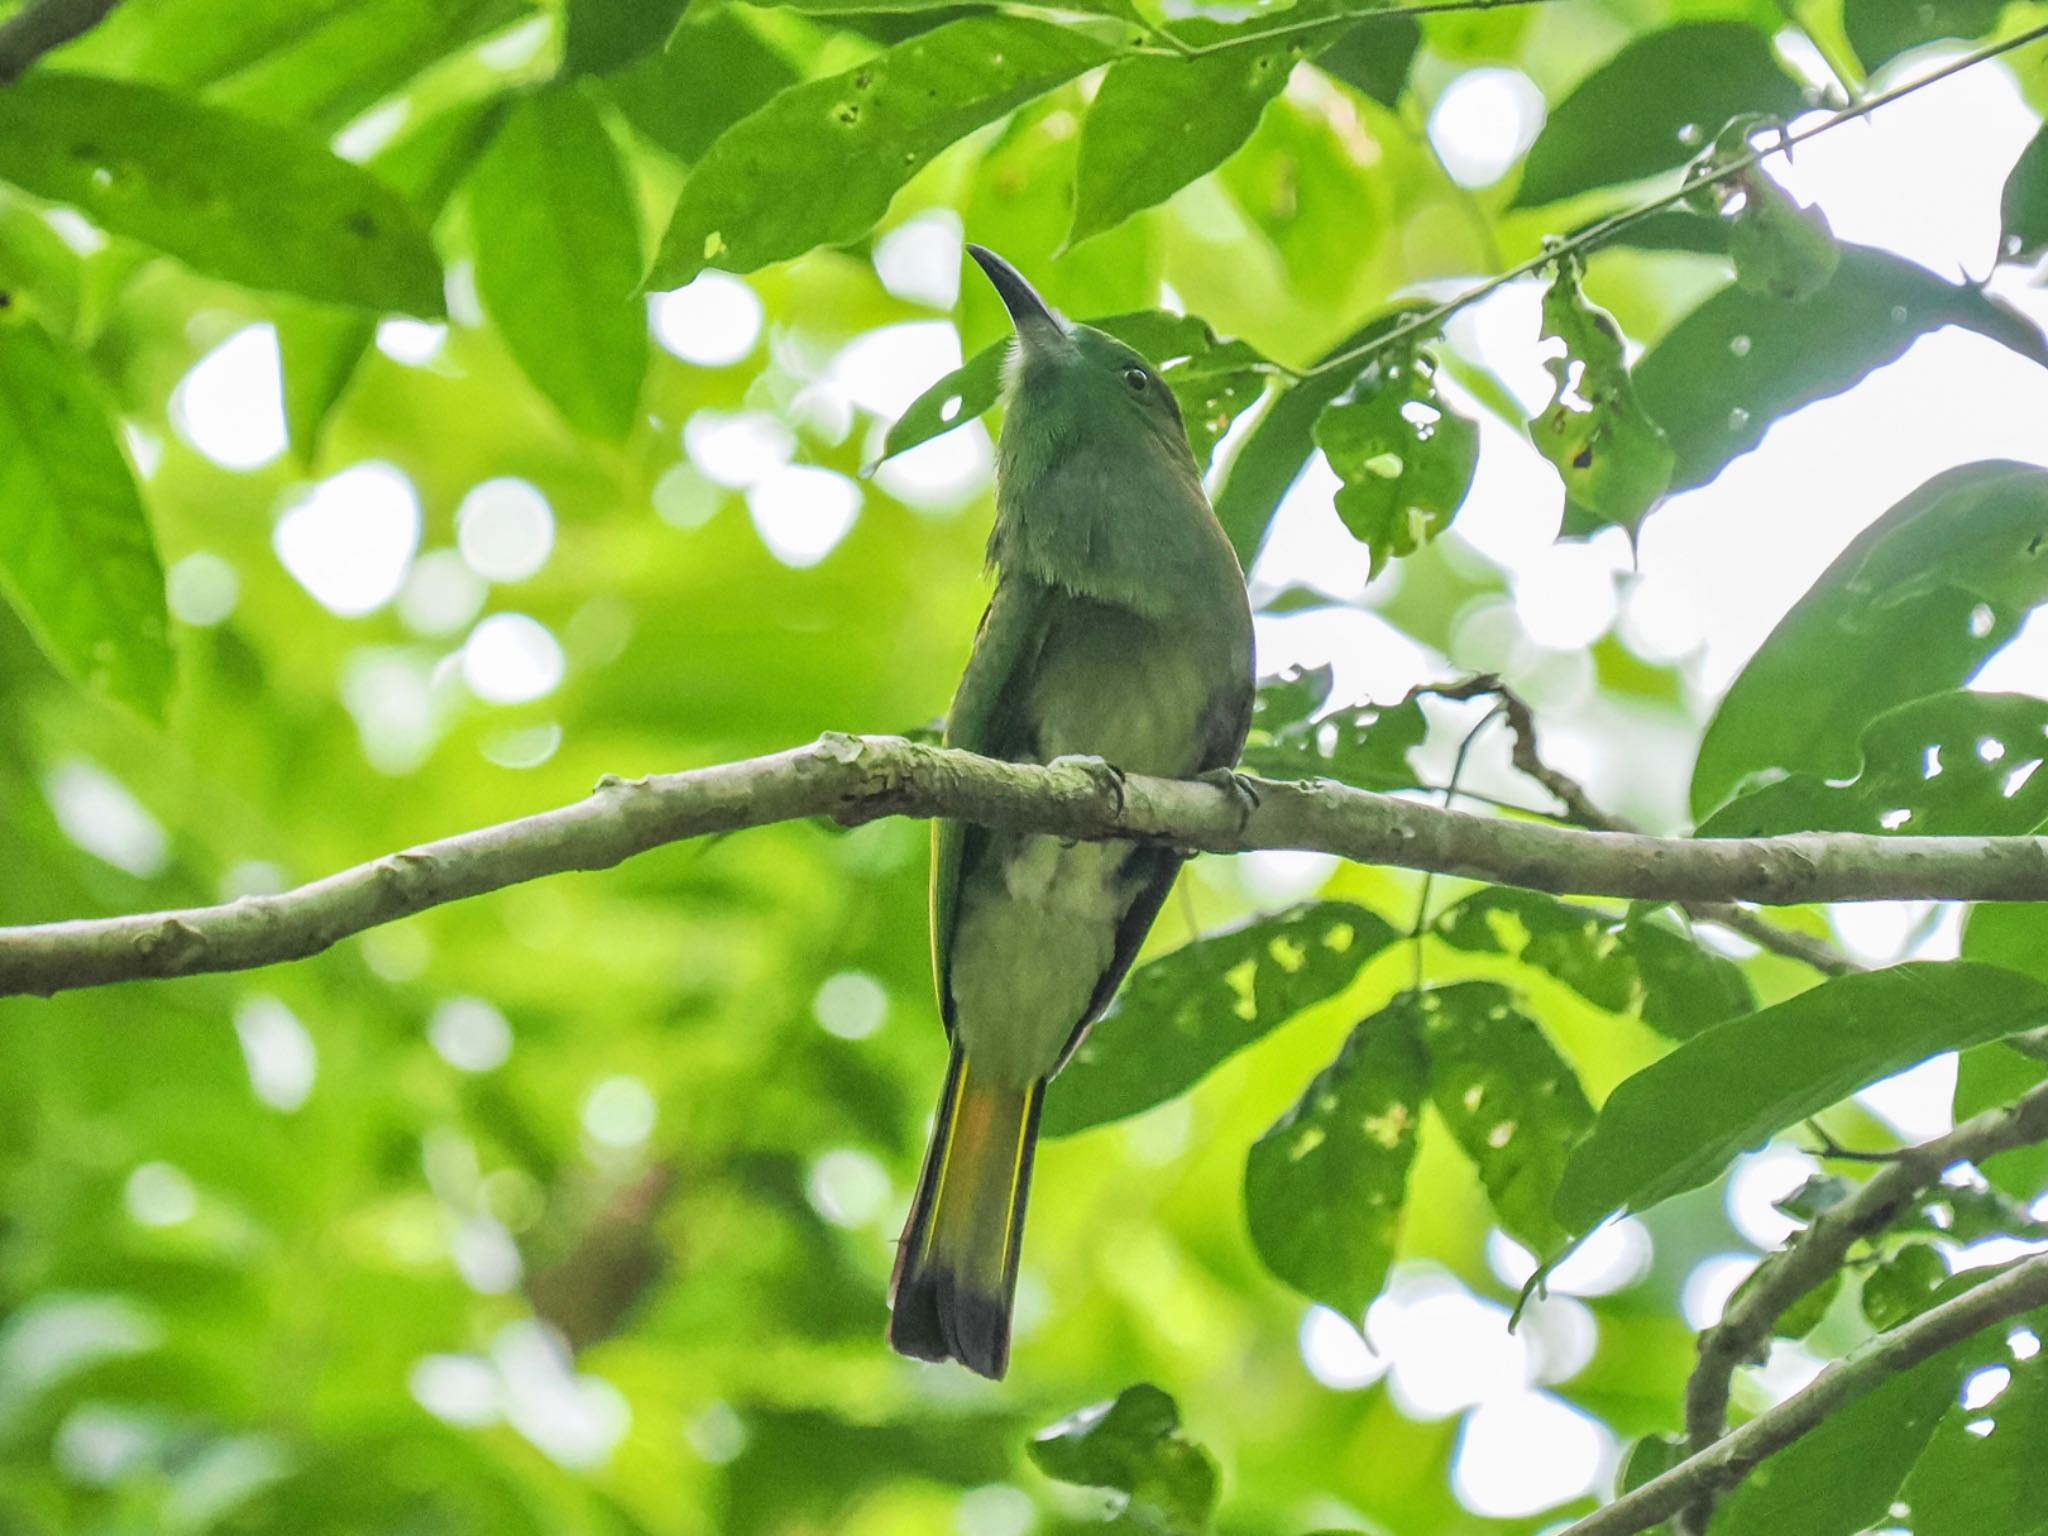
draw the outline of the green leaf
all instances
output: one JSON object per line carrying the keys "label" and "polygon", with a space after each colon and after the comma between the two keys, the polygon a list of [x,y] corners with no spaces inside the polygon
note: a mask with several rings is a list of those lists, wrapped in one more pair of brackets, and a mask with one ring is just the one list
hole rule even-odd
{"label": "green leaf", "polygon": [[0,588],[49,657],[66,675],[154,718],[162,718],[173,675],[163,571],[132,473],[84,361],[28,317],[0,306]]}
{"label": "green leaf", "polygon": [[1700,837],[1745,837],[1804,831],[1994,836],[2027,834],[2048,819],[2048,774],[2038,772],[2048,751],[2048,702],[2030,696],[1956,691],[1912,701],[1879,715],[1862,731],[1862,766],[1851,781],[1805,771],[1768,783],[1727,803],[1697,829]]}
{"label": "green leaf", "polygon": [[1215,510],[1243,566],[1249,570],[1281,499],[1294,484],[1314,450],[1313,429],[1324,408],[1347,388],[1356,375],[1356,367],[1323,369],[1335,358],[1351,356],[1428,309],[1426,304],[1410,303],[1391,308],[1342,340],[1316,363],[1305,377],[1283,388],[1238,447],[1215,501]]}
{"label": "green leaf", "polygon": [[1858,771],[1858,733],[1881,714],[1910,700],[1962,686],[1987,655],[2011,638],[2026,614],[2048,594],[2048,470],[1990,460],[1943,472],[1913,492],[1858,536],[1774,629],[1725,695],[1702,741],[1690,788],[1693,814],[1702,820],[1753,775],[1773,770],[1841,778]]}
{"label": "green leaf", "polygon": [[[1119,59],[1108,71],[1083,123],[1069,246],[1077,244],[1162,201],[1219,165],[1247,141],[1268,104],[1285,85],[1293,64],[1346,24],[1334,19],[1327,29],[1296,32],[1265,42],[1250,42],[1189,58],[1144,56]],[[1197,18],[1173,26],[1182,41],[1201,49],[1271,29],[1271,16],[1260,16],[1232,26]],[[1319,0],[1306,0],[1286,15],[1307,21],[1328,7]]]}
{"label": "green leaf", "polygon": [[1335,508],[1349,531],[1369,548],[1369,573],[1376,576],[1389,559],[1413,553],[1445,531],[1469,491],[1476,469],[1479,445],[1477,423],[1444,406],[1436,391],[1433,366],[1425,353],[1415,352],[1375,361],[1350,389],[1322,411],[1315,425],[1314,440],[1344,484],[1335,495]]}
{"label": "green leaf", "polygon": [[1277,1277],[1302,1294],[1358,1321],[1381,1290],[1394,1255],[1430,1070],[1420,1042],[1426,1016],[1411,993],[1357,1025],[1333,1063],[1310,1082],[1299,1101],[1250,1148],[1243,1188],[1249,1233],[1260,1258]]}
{"label": "green leaf", "polygon": [[1842,23],[1848,41],[1866,70],[1875,71],[1898,55],[1929,42],[1945,39],[1973,40],[1991,34],[2006,0],[1843,0]]}
{"label": "green leaf", "polygon": [[1968,1048],[2032,1026],[2048,1016],[2048,986],[2007,971],[1965,962],[1917,963],[1836,978],[1780,1004],[1712,1028],[1616,1086],[1567,1168],[1555,1202],[1558,1218],[1574,1231],[1586,1231],[1615,1209],[1642,1210],[1715,1178],[1737,1154],[1831,1105],[1862,1086],[1945,1050]]}
{"label": "green leaf", "polygon": [[1552,402],[1528,427],[1537,450],[1559,470],[1573,516],[1568,518],[1567,531],[1580,535],[1609,524],[1633,531],[1670,486],[1674,454],[1662,428],[1644,409],[1626,363],[1623,339],[1611,317],[1582,298],[1577,260],[1561,259],[1556,276],[1543,301],[1543,338],[1564,341],[1565,355],[1544,362],[1556,385]]}
{"label": "green leaf", "polygon": [[514,107],[471,177],[469,190],[479,297],[525,373],[577,430],[616,440],[625,436],[634,422],[648,357],[646,307],[637,290],[642,266],[635,199],[616,149],[590,101],[571,86],[530,93]]}
{"label": "green leaf", "polygon": [[1949,1271],[1932,1243],[1906,1244],[1867,1273],[1862,1284],[1861,1307],[1867,1321],[1879,1331],[1890,1329],[1926,1310]]}
{"label": "green leaf", "polygon": [[759,35],[745,6],[726,4],[687,13],[664,50],[649,53],[603,79],[603,88],[634,128],[654,145],[686,162],[695,162],[730,126],[753,113],[800,78],[794,65]]}
{"label": "green leaf", "polygon": [[1732,180],[1744,197],[1740,210],[1732,218],[1729,240],[1738,286],[1746,292],[1788,302],[1803,302],[1826,288],[1839,268],[1841,252],[1825,214],[1818,206],[1801,205],[1760,169]]}
{"label": "green leaf", "polygon": [[[1982,1411],[1970,1412],[1952,1402],[1900,1489],[1900,1500],[1911,1508],[1914,1536],[2044,1536],[2048,1531],[2048,1459],[2041,1450],[2048,1442],[2048,1363],[2038,1353],[2024,1361],[2007,1345],[2002,1353],[1980,1348],[1980,1358],[2005,1366],[2012,1375],[2003,1390]],[[2008,1333],[2012,1323],[1986,1333]]]}
{"label": "green leaf", "polygon": [[1413,16],[1396,14],[1367,18],[1352,27],[1318,55],[1315,62],[1319,68],[1390,109],[1395,108],[1407,86],[1411,66],[1422,41],[1421,25]]}
{"label": "green leaf", "polygon": [[1112,1401],[1082,1409],[1045,1430],[1027,1445],[1031,1460],[1049,1478],[1081,1486],[1110,1489],[1124,1497],[1122,1513],[1135,1529],[1158,1536],[1199,1536],[1207,1530],[1217,1502],[1219,1478],[1215,1462],[1205,1449],[1181,1433],[1177,1406],[1169,1395],[1147,1382],[1128,1387]]}
{"label": "green leaf", "polygon": [[1105,1016],[1094,1025],[1048,1092],[1040,1130],[1047,1136],[1062,1136],[1140,1112],[1180,1095],[1226,1060],[1307,1009],[1343,992],[1366,962],[1399,939],[1395,930],[1376,914],[1349,902],[1312,902],[1200,939],[1136,969]]}
{"label": "green leaf", "polygon": [[664,47],[687,6],[688,0],[568,0],[564,23],[563,70],[567,75],[608,74]]}
{"label": "green leaf", "polygon": [[[1837,1270],[1831,1272],[1823,1282],[1808,1291],[1776,1318],[1771,1328],[1771,1336],[1792,1340],[1803,1338],[1818,1326],[1840,1292],[1843,1274]],[[1731,1309],[1741,1303],[1743,1297],[1761,1283],[1767,1272],[1764,1268],[1757,1268],[1736,1287],[1728,1300]]]}
{"label": "green leaf", "polygon": [[1248,772],[1279,779],[1330,778],[1357,788],[1391,791],[1418,787],[1418,776],[1407,755],[1425,739],[1428,723],[1414,694],[1391,706],[1362,705],[1325,712],[1334,676],[1330,668],[1295,669],[1282,678],[1263,681],[1255,703],[1250,738],[1240,761]]}
{"label": "green leaf", "polygon": [[1467,952],[1504,954],[1544,971],[1602,1009],[1623,1014],[1639,1012],[1652,1027],[1677,1040],[1754,1009],[1754,995],[1738,967],[1649,915],[1617,917],[1537,892],[1508,887],[1487,887],[1469,894],[1440,913],[1431,929],[1440,940]]}
{"label": "green leaf", "polygon": [[84,278],[80,257],[39,211],[20,199],[0,198],[0,292],[6,292],[10,302],[58,336],[68,335],[76,324],[82,302]]}
{"label": "green leaf", "polygon": [[[1844,243],[1835,277],[1825,288],[1798,302],[1753,294],[1733,285],[1710,297],[1666,333],[1638,362],[1634,377],[1643,405],[1666,432],[1676,457],[1673,490],[1687,489],[1710,482],[1729,462],[1754,448],[1774,421],[1804,405],[1840,393],[1883,364],[1896,359],[1921,335],[1951,323],[1973,330],[2047,366],[2048,347],[2031,321],[1968,285],[1951,284],[1910,261],[1879,251]],[[1686,229],[1707,222],[1671,219],[1635,234],[1643,242],[1668,243],[1679,230],[1688,239],[1726,244],[1724,231]]]}
{"label": "green leaf", "polygon": [[1800,85],[1775,57],[1767,34],[1746,21],[1687,21],[1635,38],[1584,80],[1550,114],[1528,155],[1511,207],[1534,207],[1593,189],[1635,181],[1685,163],[1730,119],[1748,112],[1790,117],[1807,105]]}
{"label": "green leaf", "polygon": [[1495,982],[1475,981],[1435,988],[1406,1000],[1418,1016],[1421,1042],[1429,1063],[1430,1096],[1447,1128],[1477,1168],[1501,1227],[1539,1254],[1556,1250],[1567,1236],[1552,1213],[1552,1204],[1566,1160],[1593,1120],[1593,1113],[1575,1074],[1534,1021],[1518,1009],[1513,994]]}
{"label": "green leaf", "polygon": [[1236,340],[1214,344],[1162,367],[1160,376],[1171,388],[1181,409],[1185,430],[1198,467],[1207,470],[1216,446],[1238,415],[1256,403],[1265,391],[1270,369],[1270,361],[1246,342]]}
{"label": "green leaf", "polygon": [[663,240],[649,287],[678,287],[709,265],[741,272],[865,234],[884,215],[895,192],[942,148],[1046,91],[1107,60],[1111,50],[1079,31],[1017,17],[986,15],[959,20],[913,37],[849,71],[789,88],[726,131],[696,163]]}
{"label": "green leaf", "polygon": [[236,116],[149,86],[36,71],[0,92],[0,175],[50,200],[73,204],[103,228],[167,250],[201,273],[241,284],[375,309],[437,317],[442,311],[441,269],[426,234],[402,198],[375,177],[293,129]]}
{"label": "green leaf", "polygon": [[2005,180],[2001,196],[2001,225],[2000,260],[2030,264],[2048,252],[2048,127],[2044,127],[2031,138]]}

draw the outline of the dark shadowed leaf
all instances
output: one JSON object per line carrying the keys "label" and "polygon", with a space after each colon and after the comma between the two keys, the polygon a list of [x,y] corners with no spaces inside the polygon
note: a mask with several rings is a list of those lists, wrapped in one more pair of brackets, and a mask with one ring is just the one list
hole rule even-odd
{"label": "dark shadowed leaf", "polygon": [[2044,127],[2031,138],[2006,178],[2001,197],[2001,260],[2032,263],[2048,250],[2048,127]]}
{"label": "dark shadowed leaf", "polygon": [[523,370],[573,427],[599,437],[622,438],[633,424],[648,357],[646,308],[638,292],[642,263],[636,201],[614,143],[588,99],[574,86],[561,86],[527,95],[513,108],[475,170],[469,186],[479,297]]}
{"label": "dark shadowed leaf", "polygon": [[[1771,1328],[1772,1336],[1787,1339],[1801,1339],[1818,1325],[1840,1292],[1842,1277],[1840,1270],[1830,1273],[1824,1281],[1807,1292],[1777,1317]],[[1729,1298],[1729,1307],[1733,1307],[1758,1284],[1767,1271],[1759,1267],[1739,1284]]]}
{"label": "dark shadowed leaf", "polygon": [[2004,6],[2004,0],[1843,0],[1842,25],[1852,47],[1865,68],[1873,72],[1903,52],[1940,39],[1976,39],[1990,34]]}
{"label": "dark shadowed leaf", "polygon": [[0,92],[0,175],[46,198],[76,206],[101,227],[168,251],[199,272],[243,285],[369,308],[436,317],[443,311],[439,261],[410,206],[390,187],[298,130],[235,115],[152,87],[75,75],[34,73]]}
{"label": "dark shadowed leaf", "polygon": [[687,5],[687,0],[569,0],[564,20],[563,69],[568,74],[603,74],[615,71],[664,46]]}
{"label": "dark shadowed leaf", "polygon": [[1276,1276],[1299,1292],[1357,1321],[1382,1288],[1394,1254],[1430,1074],[1420,1037],[1427,1018],[1410,994],[1359,1024],[1332,1064],[1311,1081],[1299,1101],[1253,1145],[1247,1159],[1244,1189],[1248,1230],[1261,1259]]}
{"label": "dark shadowed leaf", "polygon": [[685,162],[694,162],[731,125],[763,107],[776,94],[800,78],[789,60],[763,40],[748,18],[754,14],[742,5],[720,5],[685,16],[664,49],[647,53],[604,79],[603,88],[634,128],[650,142]]}
{"label": "dark shadowed leaf", "polygon": [[1674,454],[1663,430],[1643,407],[1628,368],[1622,336],[1611,317],[1583,298],[1576,259],[1563,259],[1542,304],[1542,338],[1564,342],[1564,354],[1544,361],[1554,380],[1554,397],[1547,409],[1527,426],[1537,450],[1558,469],[1572,512],[1566,530],[1582,535],[1611,524],[1631,533],[1670,485]]}
{"label": "dark shadowed leaf", "polygon": [[1347,902],[1313,902],[1200,939],[1137,969],[1049,1090],[1041,1124],[1044,1135],[1063,1135],[1127,1116],[1171,1099],[1191,1087],[1226,1059],[1308,1008],[1342,992],[1365,963],[1399,938],[1395,930],[1375,913]]}
{"label": "dark shadowed leaf", "polygon": [[1934,1245],[1913,1242],[1902,1247],[1864,1274],[1861,1292],[1861,1307],[1865,1317],[1875,1329],[1886,1330],[1924,1311],[1932,1302],[1936,1292],[1949,1273]]}
{"label": "dark shadowed leaf", "polygon": [[1204,1448],[1181,1432],[1177,1406],[1168,1394],[1147,1382],[1124,1389],[1115,1400],[1080,1410],[1043,1431],[1027,1447],[1032,1461],[1047,1477],[1081,1486],[1107,1489],[1123,1496],[1122,1514],[1132,1527],[1151,1536],[1199,1536],[1207,1530],[1217,1501],[1219,1478],[1214,1460]]}
{"label": "dark shadowed leaf", "polygon": [[1494,982],[1474,981],[1432,989],[1405,1000],[1418,1020],[1421,1042],[1429,1064],[1429,1093],[1440,1117],[1477,1169],[1502,1228],[1539,1254],[1557,1249],[1567,1235],[1551,1212],[1558,1181],[1570,1153],[1591,1123],[1594,1115],[1576,1076],[1534,1020],[1519,1010],[1512,993]]}
{"label": "dark shadowed leaf", "polygon": [[130,467],[119,445],[112,420],[83,360],[26,315],[0,307],[0,589],[58,668],[76,680],[151,717],[161,717],[174,674],[162,568]]}
{"label": "dark shadowed leaf", "polygon": [[895,192],[936,154],[959,138],[1109,58],[1108,47],[1075,30],[1019,17],[984,15],[957,20],[898,44],[855,68],[790,88],[726,131],[696,163],[661,244],[649,286],[678,287],[710,265],[741,273],[866,233],[885,213]]}
{"label": "dark shadowed leaf", "polygon": [[1635,39],[1585,79],[1551,113],[1529,154],[1512,206],[1532,207],[1596,188],[1634,181],[1686,163],[1732,118],[1745,113],[1792,116],[1806,104],[1801,87],[1774,55],[1767,34],[1746,21],[1687,21]]}
{"label": "dark shadowed leaf", "polygon": [[1326,407],[1317,419],[1314,437],[1343,484],[1335,497],[1336,510],[1351,534],[1369,547],[1369,574],[1376,575],[1391,558],[1412,554],[1447,528],[1470,488],[1478,460],[1478,424],[1443,405],[1435,389],[1433,364],[1423,352],[1394,355],[1368,366],[1351,390]]}
{"label": "dark shadowed leaf", "polygon": [[1422,42],[1420,23],[1412,16],[1394,14],[1362,20],[1321,52],[1314,61],[1318,67],[1389,108],[1396,106],[1406,87],[1411,64]]}
{"label": "dark shadowed leaf", "polygon": [[1947,471],[1924,484],[1859,535],[1772,632],[1726,694],[1702,741],[1691,787],[1692,812],[1703,819],[1754,774],[1775,770],[1842,778],[1858,770],[1855,742],[1865,725],[1906,701],[1960,687],[1988,655],[2009,640],[2032,607],[2048,596],[2048,470],[1992,460]]}
{"label": "dark shadowed leaf", "polygon": [[1732,1159],[1869,1083],[1944,1050],[1967,1048],[2034,1026],[2048,1016],[2048,986],[2010,972],[1967,962],[1909,964],[1830,980],[1797,997],[1711,1029],[1616,1086],[1566,1170],[1556,1201],[1557,1216],[1572,1230],[1584,1232],[1615,1209],[1641,1210],[1715,1179]]}
{"label": "dark shadowed leaf", "polygon": [[[1911,1509],[1914,1536],[2044,1536],[2048,1531],[2048,1458],[2041,1453],[2048,1440],[2048,1360],[2035,1352],[2024,1358],[2007,1343],[2003,1353],[1980,1342],[1976,1359],[2007,1368],[2011,1377],[1995,1397],[1979,1411],[1967,1411],[1952,1402],[1900,1490],[1900,1500]],[[1996,1337],[2012,1327],[2008,1323],[1979,1337]]]}
{"label": "dark shadowed leaf", "polygon": [[1247,772],[1278,779],[1330,778],[1358,788],[1387,791],[1418,787],[1418,776],[1407,755],[1425,739],[1428,723],[1414,695],[1388,706],[1366,705],[1327,710],[1334,674],[1328,666],[1311,669],[1295,669],[1283,677],[1263,680],[1254,708],[1252,731],[1241,761]]}
{"label": "dark shadowed leaf", "polygon": [[2048,818],[2048,775],[2039,771],[2048,752],[2048,702],[2030,696],[1959,691],[1929,696],[1892,709],[1871,722],[1862,733],[1863,763],[1853,780],[1831,779],[1812,772],[1797,773],[1736,797],[1711,816],[1697,831],[1701,837],[1746,837],[1800,831],[1902,832],[1919,835],[2012,835],[2030,832]]}

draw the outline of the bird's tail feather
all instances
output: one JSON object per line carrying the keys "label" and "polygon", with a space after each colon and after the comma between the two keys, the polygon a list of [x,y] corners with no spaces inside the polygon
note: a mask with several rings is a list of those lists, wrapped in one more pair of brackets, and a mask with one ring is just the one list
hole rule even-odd
{"label": "bird's tail feather", "polygon": [[981,1375],[1000,1379],[1007,1366],[1012,1305],[1044,1080],[1023,1088],[987,1082],[974,1075],[963,1048],[955,1041],[934,1130],[899,1251],[891,1292],[890,1342],[900,1353],[929,1360],[956,1359]]}

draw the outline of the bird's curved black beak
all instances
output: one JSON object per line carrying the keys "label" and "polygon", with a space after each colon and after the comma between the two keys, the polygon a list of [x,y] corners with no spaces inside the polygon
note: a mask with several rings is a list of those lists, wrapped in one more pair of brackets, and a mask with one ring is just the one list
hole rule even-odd
{"label": "bird's curved black beak", "polygon": [[965,248],[987,276],[1011,316],[1020,340],[1028,344],[1066,338],[1068,324],[1045,301],[1017,269],[1001,256],[983,246],[970,243]]}

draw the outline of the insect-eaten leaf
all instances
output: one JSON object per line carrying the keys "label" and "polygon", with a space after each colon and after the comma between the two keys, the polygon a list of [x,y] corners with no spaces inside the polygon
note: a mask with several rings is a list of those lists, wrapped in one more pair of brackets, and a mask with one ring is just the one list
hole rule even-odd
{"label": "insect-eaten leaf", "polygon": [[1199,1536],[1208,1529],[1218,1497],[1219,1475],[1214,1459],[1201,1445],[1182,1433],[1177,1405],[1165,1391],[1146,1382],[1127,1387],[1114,1400],[1084,1408],[1052,1425],[1028,1444],[1028,1455],[1041,1472],[1057,1481],[1110,1491],[1118,1497],[1118,1515],[1132,1528],[1152,1536]]}
{"label": "insect-eaten leaf", "polygon": [[1670,486],[1675,459],[1665,434],[1643,409],[1628,370],[1621,333],[1610,316],[1585,300],[1580,290],[1581,271],[1574,257],[1562,258],[1542,306],[1542,338],[1564,342],[1565,354],[1544,363],[1556,383],[1553,401],[1528,427],[1535,446],[1560,471],[1568,501],[1566,532],[1587,535],[1604,526],[1620,526],[1633,536],[1640,522]]}
{"label": "insect-eaten leaf", "polygon": [[1048,1091],[1040,1129],[1048,1136],[1064,1135],[1134,1114],[1180,1095],[1228,1058],[1305,1010],[1342,992],[1367,962],[1399,939],[1395,929],[1375,913],[1347,901],[1309,902],[1224,932],[1208,935],[1138,968]]}
{"label": "insect-eaten leaf", "polygon": [[1431,1068],[1421,1040],[1426,1017],[1411,994],[1358,1024],[1331,1065],[1313,1079],[1297,1103],[1253,1145],[1248,1157],[1243,1187],[1251,1241],[1269,1270],[1296,1291],[1358,1322],[1382,1288],[1394,1256]]}
{"label": "insect-eaten leaf", "polygon": [[1370,575],[1377,575],[1389,559],[1413,553],[1447,529],[1470,488],[1476,468],[1479,444],[1477,423],[1447,408],[1437,394],[1432,360],[1422,351],[1395,353],[1368,366],[1349,391],[1323,409],[1314,428],[1315,440],[1342,481],[1334,506],[1347,529],[1369,549]]}
{"label": "insect-eaten leaf", "polygon": [[1414,693],[1394,705],[1362,705],[1332,710],[1327,707],[1335,676],[1331,667],[1295,668],[1283,676],[1263,680],[1255,703],[1251,732],[1241,763],[1249,772],[1277,779],[1331,778],[1354,787],[1384,792],[1420,787],[1419,778],[1407,755],[1424,741],[1428,724]]}

